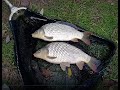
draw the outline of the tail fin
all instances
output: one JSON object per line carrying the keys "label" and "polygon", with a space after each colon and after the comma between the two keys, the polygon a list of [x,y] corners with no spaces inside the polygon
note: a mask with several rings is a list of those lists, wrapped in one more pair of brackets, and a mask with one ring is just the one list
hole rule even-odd
{"label": "tail fin", "polygon": [[96,59],[97,58],[93,58],[93,56],[90,61],[87,63],[90,68],[95,72],[97,72],[97,68],[101,63],[101,61]]}
{"label": "tail fin", "polygon": [[88,45],[90,45],[90,41],[89,36],[93,33],[89,32],[86,31],[82,33],[84,34],[84,35],[82,39],[81,40]]}

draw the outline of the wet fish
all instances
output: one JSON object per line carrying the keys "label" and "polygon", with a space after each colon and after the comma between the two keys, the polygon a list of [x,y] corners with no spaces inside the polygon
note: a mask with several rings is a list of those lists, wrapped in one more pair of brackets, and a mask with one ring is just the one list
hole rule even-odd
{"label": "wet fish", "polygon": [[87,44],[88,45],[90,45],[89,35],[90,37],[91,33],[89,32],[81,32],[74,28],[70,26],[65,24],[59,23],[55,22],[57,23],[51,23],[43,25],[42,27],[33,33],[32,32],[32,37],[35,38],[42,39],[46,41],[69,41],[78,42],[78,40],[80,40]]}
{"label": "wet fish", "polygon": [[80,70],[82,70],[85,62],[86,63],[87,63],[90,68],[95,72],[97,72],[97,68],[100,64],[101,63],[99,59],[98,61],[96,58],[90,56],[81,50],[77,48],[76,47],[71,45],[64,42],[53,42],[49,44],[37,51],[33,54],[34,56],[34,57],[42,59],[54,64],[60,64],[61,69],[64,71],[66,70],[66,67],[70,67],[70,64],[76,64]]}

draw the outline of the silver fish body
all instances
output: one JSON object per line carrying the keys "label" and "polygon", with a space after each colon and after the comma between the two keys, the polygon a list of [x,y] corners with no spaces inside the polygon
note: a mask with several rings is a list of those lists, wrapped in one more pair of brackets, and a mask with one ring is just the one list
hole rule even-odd
{"label": "silver fish body", "polygon": [[[60,66],[70,66],[70,64],[75,64],[80,68],[84,67],[80,65],[84,65],[83,64],[83,63],[81,64],[81,62],[89,63],[88,64],[92,62],[90,61],[94,58],[90,56],[81,50],[69,44],[62,42],[54,42],[49,44],[43,48],[39,50],[35,53],[34,54],[35,57],[43,59],[51,63],[58,64],[63,64]],[[98,60],[94,60],[93,64],[94,62],[98,62]]]}
{"label": "silver fish body", "polygon": [[78,39],[81,40],[87,44],[91,43],[90,42],[88,38],[87,37],[89,36],[89,32],[88,34],[87,32],[88,36],[85,34],[87,33],[81,32],[70,26],[64,24],[56,23],[50,23],[48,24],[43,25],[40,29],[33,33],[32,36],[33,38],[37,38],[42,39],[46,41],[71,41],[78,42]]}
{"label": "silver fish body", "polygon": [[71,40],[74,38],[79,38],[80,40],[83,36],[83,33],[78,31],[72,27],[62,24],[53,23],[49,23],[51,24],[46,24],[48,25],[44,26],[45,27],[44,30],[46,36],[53,37],[52,41],[53,40],[54,41],[58,40],[62,40],[66,41]]}

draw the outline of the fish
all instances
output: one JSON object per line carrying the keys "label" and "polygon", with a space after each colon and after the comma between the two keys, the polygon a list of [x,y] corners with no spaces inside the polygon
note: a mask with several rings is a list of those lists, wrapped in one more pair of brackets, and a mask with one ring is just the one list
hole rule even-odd
{"label": "fish", "polygon": [[65,42],[54,42],[50,43],[45,46],[34,53],[33,56],[42,60],[44,60],[50,63],[56,64],[60,64],[61,69],[64,71],[66,70],[66,67],[70,67],[70,64],[76,64],[79,69],[82,70],[85,63],[95,72],[97,72],[97,67],[100,65],[101,61],[96,59],[96,58],[93,57],[84,52],[80,49],[72,45]]}
{"label": "fish", "polygon": [[79,42],[79,40],[83,41],[83,42],[88,45],[92,44],[90,42],[89,36],[93,33],[87,31],[81,32],[79,31],[73,27],[69,25],[64,24],[57,22],[53,23],[49,23],[44,25],[33,33],[32,32],[32,37],[35,38],[41,39],[47,41],[68,41]]}

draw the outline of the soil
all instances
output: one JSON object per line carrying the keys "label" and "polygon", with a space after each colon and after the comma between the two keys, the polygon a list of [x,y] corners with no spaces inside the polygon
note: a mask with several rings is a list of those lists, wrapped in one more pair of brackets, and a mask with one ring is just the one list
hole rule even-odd
{"label": "soil", "polygon": [[7,83],[9,85],[23,85],[23,83],[19,73],[18,72],[17,68],[9,63],[10,62],[5,62],[5,59],[3,63],[2,61],[2,83]]}

